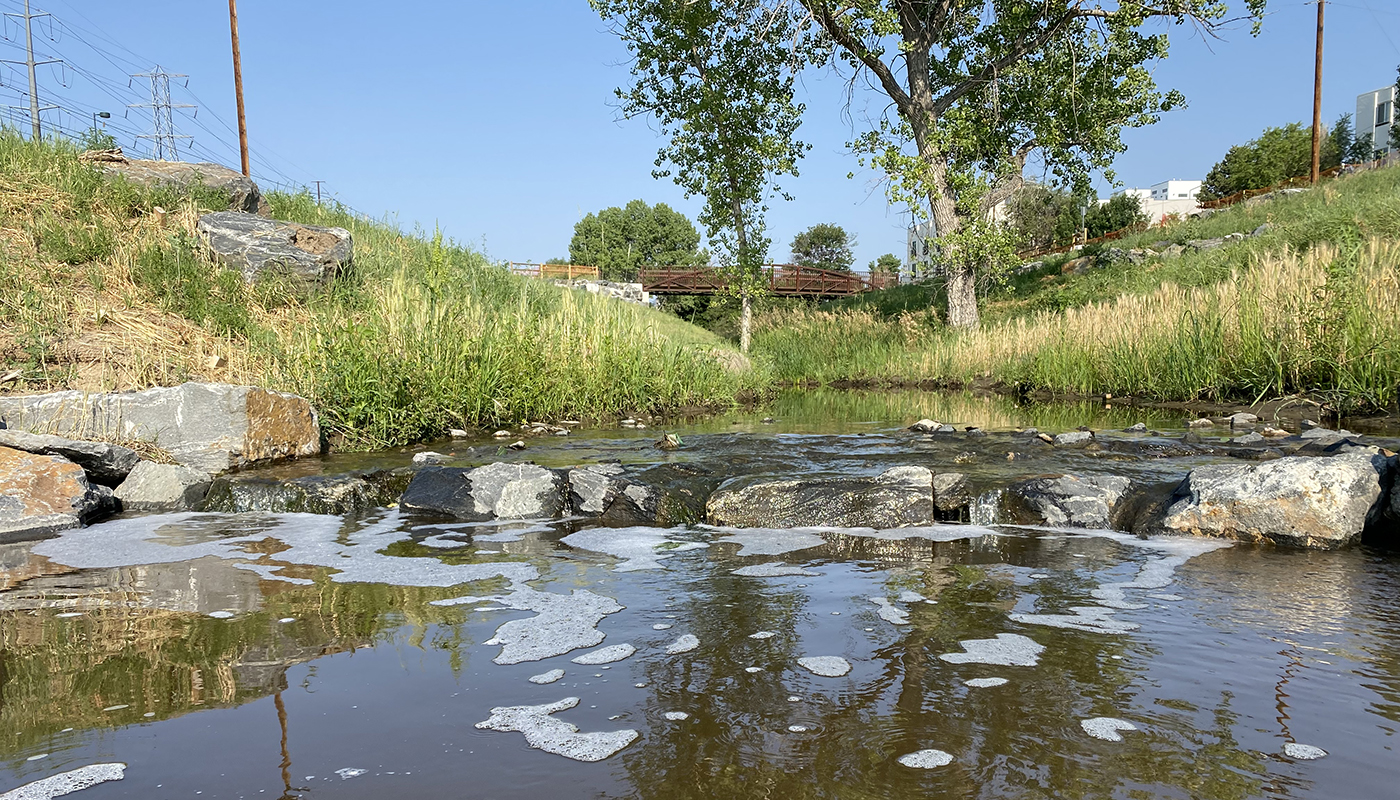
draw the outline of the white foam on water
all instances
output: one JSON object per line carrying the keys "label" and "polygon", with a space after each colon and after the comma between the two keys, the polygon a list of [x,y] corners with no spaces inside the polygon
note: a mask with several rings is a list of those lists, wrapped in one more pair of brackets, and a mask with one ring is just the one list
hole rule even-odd
{"label": "white foam on water", "polygon": [[540,685],[546,685],[557,681],[563,678],[565,674],[564,669],[554,669],[543,673],[529,677],[529,682]]}
{"label": "white foam on water", "polygon": [[763,668],[754,666],[744,668],[746,672],[751,674],[755,673],[764,672]]}
{"label": "white foam on water", "polygon": [[753,634],[750,634],[748,638],[759,640],[769,639],[774,637],[778,634],[773,631],[760,631]]}
{"label": "white foam on water", "polygon": [[105,782],[123,780],[126,764],[118,762],[93,764],[58,774],[24,785],[0,795],[0,800],[49,800],[76,792]]}
{"label": "white foam on water", "polygon": [[555,703],[532,706],[498,707],[491,709],[491,718],[475,725],[476,729],[523,733],[530,747],[582,762],[594,762],[603,760],[615,754],[636,740],[639,735],[637,731],[629,729],[607,732],[580,733],[576,725],[553,718],[553,714],[576,707],[580,702],[578,697],[569,697]]}
{"label": "white foam on water", "polygon": [[1166,602],[1176,602],[1183,601],[1185,598],[1179,595],[1173,594],[1155,593],[1153,594],[1148,594],[1147,597]]}
{"label": "white foam on water", "polygon": [[1040,654],[1045,648],[1026,636],[1009,633],[997,634],[995,639],[970,640],[959,642],[966,652],[962,653],[948,653],[940,655],[940,659],[953,663],[977,663],[1000,666],[1037,666]]}
{"label": "white foam on water", "polygon": [[869,597],[870,601],[879,607],[878,616],[889,623],[897,625],[909,625],[909,613],[897,607],[885,597]]}
{"label": "white foam on water", "polygon": [[59,613],[54,616],[57,618],[70,618],[82,616],[84,615],[84,612],[66,612],[62,613]]}
{"label": "white foam on water", "polygon": [[823,574],[797,566],[777,562],[746,566],[733,570],[732,574],[747,577],[768,577],[801,576],[814,577]]}
{"label": "white foam on water", "polygon": [[912,590],[904,590],[897,596],[897,601],[904,603],[926,602],[927,598],[921,594]]}
{"label": "white foam on water", "polygon": [[1027,576],[1031,579],[1047,579],[1053,576],[1049,574],[1045,573],[1032,573]]}
{"label": "white foam on water", "polygon": [[509,609],[536,612],[535,616],[506,622],[498,627],[493,638],[482,644],[502,646],[501,652],[492,660],[497,664],[505,665],[542,660],[578,649],[599,645],[606,636],[596,628],[605,616],[625,610],[623,606],[613,599],[578,588],[568,595],[543,592],[526,587],[520,587],[508,594],[490,599]]}
{"label": "white foam on water", "polygon": [[797,724],[792,725],[788,726],[787,730],[794,733],[801,733],[809,731],[811,729],[808,726]]}
{"label": "white foam on water", "polygon": [[1327,751],[1315,746],[1290,742],[1285,744],[1283,748],[1284,755],[1290,758],[1301,760],[1314,760],[1324,757],[1328,755]]}
{"label": "white foam on water", "polygon": [[777,556],[822,546],[827,542],[815,532],[822,529],[805,528],[781,529],[748,528],[744,529],[726,528],[714,528],[719,532],[729,534],[717,540],[720,543],[737,544],[741,547],[737,555],[741,557],[750,556]]}
{"label": "white foam on water", "polygon": [[235,616],[234,612],[225,611],[221,611],[208,612],[207,616],[218,619],[228,619]]}
{"label": "white foam on water", "polygon": [[975,678],[964,681],[964,684],[973,688],[991,688],[1001,686],[1009,683],[1008,679],[997,677],[989,677],[985,678]]}
{"label": "white foam on water", "polygon": [[103,711],[108,712],[120,710],[124,709],[129,708],[129,704],[119,704],[104,708]]}
{"label": "white foam on water", "polygon": [[686,712],[674,711],[664,713],[663,716],[667,721],[682,721],[688,719],[690,715]]}
{"label": "white foam on water", "polygon": [[662,568],[661,561],[676,553],[709,547],[706,543],[685,541],[668,538],[670,530],[647,527],[631,527],[627,528],[597,528],[578,531],[562,538],[561,542],[573,548],[607,554],[623,561],[613,568],[619,572],[646,570]]}
{"label": "white foam on water", "polygon": [[[223,558],[264,578],[298,584],[310,583],[309,579],[280,575],[286,565],[320,566],[334,570],[332,581],[379,583],[401,586],[444,587],[501,577],[516,585],[540,577],[535,567],[521,562],[497,562],[477,564],[447,564],[435,558],[390,556],[381,552],[391,544],[408,538],[399,509],[388,509],[346,532],[340,517],[310,514],[229,514],[190,512],[133,517],[68,531],[35,546],[34,553],[79,570],[184,562],[205,557]],[[271,537],[288,546],[271,557],[247,553],[245,547]],[[247,531],[246,535],[229,536],[230,531]]]}
{"label": "white foam on water", "polygon": [[334,771],[342,780],[351,779],[365,774],[367,770],[359,768],[342,768]]}
{"label": "white foam on water", "polygon": [[935,542],[949,542],[986,537],[998,537],[1004,535],[992,529],[976,525],[941,524],[933,526],[899,528],[891,529],[851,528],[828,529],[836,533],[863,538],[869,538],[887,541],[901,541],[920,539]]}
{"label": "white foam on water", "polygon": [[686,634],[681,636],[674,642],[667,647],[665,651],[667,655],[676,655],[692,651],[698,648],[700,644],[699,638],[691,634]]}
{"label": "white foam on water", "polygon": [[1113,609],[1094,606],[1088,607],[1073,607],[1069,609],[1071,615],[1015,613],[1008,615],[1011,620],[1022,623],[1085,631],[1096,633],[1123,634],[1139,629],[1140,625],[1133,623],[1121,622],[1113,618]]}
{"label": "white foam on water", "polygon": [[280,623],[285,624],[295,622],[297,621],[296,618],[290,617],[285,617],[287,618],[282,618],[277,621]]}
{"label": "white foam on water", "polygon": [[496,601],[496,596],[461,596],[458,597],[429,601],[429,605],[441,607],[452,607],[462,605],[472,605]]}
{"label": "white foam on water", "polygon": [[953,761],[952,755],[944,751],[933,749],[925,749],[901,756],[896,760],[903,766],[916,769],[932,769],[948,765]]}
{"label": "white foam on water", "polygon": [[1132,723],[1121,719],[1106,717],[1099,717],[1090,719],[1082,720],[1081,725],[1085,732],[1094,737],[1105,741],[1118,742],[1124,741],[1119,731],[1135,731],[1139,729]]}
{"label": "white foam on water", "polygon": [[436,549],[452,549],[470,546],[472,542],[456,538],[449,538],[452,534],[441,534],[432,536],[419,541],[420,545]]}
{"label": "white foam on water", "polygon": [[599,665],[615,663],[629,658],[636,652],[636,648],[627,642],[592,651],[573,658],[571,662],[582,665]]}
{"label": "white foam on water", "polygon": [[26,761],[37,761],[48,757],[50,755],[47,753],[42,753],[27,758]]}
{"label": "white foam on water", "polygon": [[672,629],[673,625],[669,623],[657,623],[652,626],[652,630],[661,631]]}
{"label": "white foam on water", "polygon": [[840,677],[849,673],[852,667],[846,659],[838,656],[799,657],[797,664],[812,673],[822,677]]}

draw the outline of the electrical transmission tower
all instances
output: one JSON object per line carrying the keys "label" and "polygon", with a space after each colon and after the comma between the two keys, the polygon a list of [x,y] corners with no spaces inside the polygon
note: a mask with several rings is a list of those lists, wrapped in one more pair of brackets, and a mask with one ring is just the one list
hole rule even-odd
{"label": "electrical transmission tower", "polygon": [[173,110],[177,108],[196,108],[193,104],[172,103],[170,92],[170,78],[187,78],[187,75],[166,73],[158,64],[148,73],[132,74],[131,78],[149,78],[151,86],[151,102],[147,104],[130,104],[129,108],[150,108],[153,120],[153,133],[140,135],[137,139],[151,139],[156,160],[178,160],[176,139],[193,139],[187,135],[179,135],[175,134]]}
{"label": "electrical transmission tower", "polygon": [[26,61],[0,60],[5,63],[27,66],[29,87],[28,96],[33,139],[37,141],[42,137],[40,115],[41,111],[56,109],[55,105],[43,106],[39,102],[36,68],[45,64],[60,63],[60,59],[51,59],[36,61],[33,44],[32,20],[52,15],[45,13],[31,14],[29,0],[25,0],[25,14],[6,13],[4,16],[23,19],[25,28],[27,57]]}

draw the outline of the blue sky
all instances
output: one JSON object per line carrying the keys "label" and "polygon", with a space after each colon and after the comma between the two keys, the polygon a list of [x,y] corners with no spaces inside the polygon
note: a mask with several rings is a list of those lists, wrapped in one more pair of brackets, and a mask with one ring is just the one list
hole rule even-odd
{"label": "blue sky", "polygon": [[[693,216],[699,203],[650,175],[659,139],[644,121],[619,122],[611,101],[613,88],[627,80],[626,53],[582,0],[489,2],[241,0],[239,7],[248,120],[257,174],[265,183],[325,181],[325,190],[357,210],[378,217],[389,214],[406,228],[440,226],[449,237],[483,248],[494,259],[526,261],[566,255],[573,225],[583,213],[632,200],[663,201]],[[174,85],[174,100],[201,105],[197,117],[181,111],[175,126],[193,137],[194,159],[212,159],[237,167],[227,8],[222,2],[33,0],[36,10],[52,12],[58,23],[38,22],[35,47],[74,66],[40,68],[40,98],[64,107],[44,119],[64,128],[85,129],[93,109],[110,111],[125,148],[150,125],[148,113],[123,106],[149,100],[139,82],[128,88],[127,74],[153,66],[190,76]],[[1128,186],[1203,175],[1228,146],[1252,138],[1265,126],[1310,120],[1315,6],[1296,0],[1274,0],[1260,38],[1241,25],[1220,42],[1175,27],[1172,56],[1155,70],[1160,85],[1182,89],[1191,104],[1152,127],[1128,132],[1117,174]],[[902,253],[907,213],[887,205],[880,189],[844,149],[852,130],[843,116],[840,80],[814,73],[801,87],[809,108],[801,135],[814,145],[797,178],[784,182],[796,200],[775,202],[768,218],[774,260],[785,260],[792,236],[813,223],[834,221],[856,234],[859,265],[885,252]],[[1393,82],[1400,59],[1400,4],[1392,0],[1329,1],[1324,73],[1324,118],[1353,109],[1356,95]],[[21,72],[0,70],[4,104],[20,104]],[[12,20],[5,25],[4,58],[21,58],[22,32]],[[883,109],[878,96],[857,96],[851,115],[858,121]],[[0,0],[5,12],[22,11],[22,0]]]}

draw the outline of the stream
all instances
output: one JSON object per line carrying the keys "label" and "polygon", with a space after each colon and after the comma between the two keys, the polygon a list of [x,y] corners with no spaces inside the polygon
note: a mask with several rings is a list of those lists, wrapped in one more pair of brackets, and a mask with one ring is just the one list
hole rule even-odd
{"label": "stream", "polygon": [[[0,545],[0,799],[28,800],[62,793],[3,793],[42,779],[81,798],[871,798],[1303,798],[1361,800],[1395,797],[1400,753],[1400,554],[1363,545],[1323,552],[1191,538],[1141,539],[1118,532],[1008,526],[975,508],[963,521],[909,529],[722,529],[705,526],[594,528],[575,520],[470,523],[415,517],[394,507],[343,517],[285,513],[129,515],[44,540]],[[552,468],[607,460],[667,473],[701,495],[732,475],[875,475],[898,465],[956,465],[976,488],[1043,473],[1105,474],[1164,481],[1222,456],[1133,457],[1114,450],[1023,449],[1013,431],[1032,425],[1051,433],[1089,426],[1105,434],[1146,422],[1149,447],[1181,440],[1182,413],[1085,404],[1021,408],[1004,398],[924,393],[795,392],[764,409],[658,427],[602,429],[531,439],[519,453],[488,437],[430,445],[460,465],[529,460]],[[418,448],[290,462],[260,472],[280,478],[407,465]],[[921,417],[981,428],[987,436],[914,437],[903,429]],[[684,446],[668,453],[653,445],[663,432],[679,434]]]}

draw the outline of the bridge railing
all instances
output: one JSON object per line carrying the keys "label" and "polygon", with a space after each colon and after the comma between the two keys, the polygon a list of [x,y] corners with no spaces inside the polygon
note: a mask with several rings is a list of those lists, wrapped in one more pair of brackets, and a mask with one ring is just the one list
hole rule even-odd
{"label": "bridge railing", "polygon": [[528,262],[511,262],[510,267],[512,273],[549,280],[599,279],[600,274],[599,267],[568,264],[540,264]]}
{"label": "bridge railing", "polygon": [[[789,264],[769,264],[763,266],[763,279],[769,293],[781,296],[835,297],[852,295],[875,289],[884,289],[898,284],[898,275],[891,273],[860,273],[812,268]],[[710,294],[724,291],[728,283],[727,276],[712,267],[686,267],[682,268],[645,268],[641,270],[640,281],[647,292],[654,294]]]}

